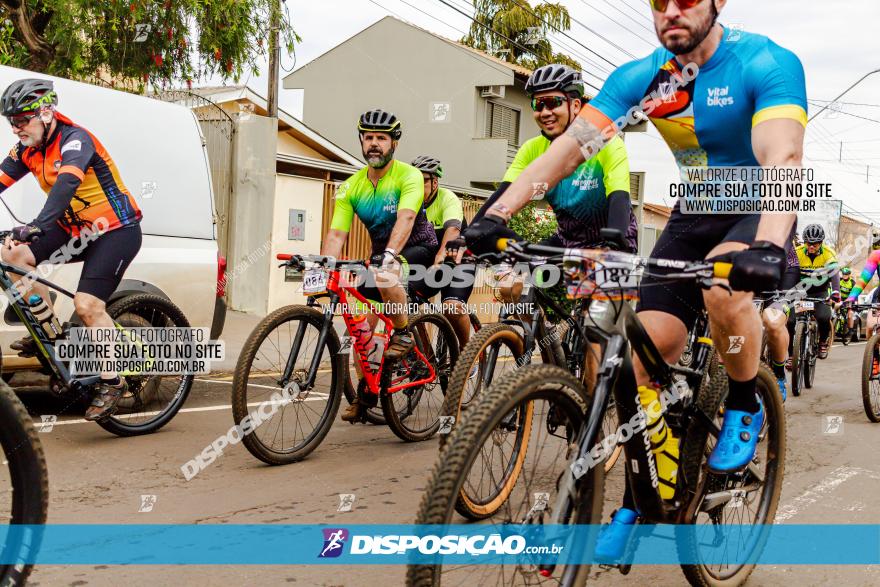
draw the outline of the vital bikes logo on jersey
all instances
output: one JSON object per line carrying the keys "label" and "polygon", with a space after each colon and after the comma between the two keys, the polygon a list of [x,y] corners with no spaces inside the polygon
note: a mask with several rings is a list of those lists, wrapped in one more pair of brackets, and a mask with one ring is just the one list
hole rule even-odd
{"label": "vital bikes logo on jersey", "polygon": [[342,528],[322,528],[324,538],[322,549],[317,558],[335,558],[340,556],[344,549],[344,545],[349,536],[349,530]]}

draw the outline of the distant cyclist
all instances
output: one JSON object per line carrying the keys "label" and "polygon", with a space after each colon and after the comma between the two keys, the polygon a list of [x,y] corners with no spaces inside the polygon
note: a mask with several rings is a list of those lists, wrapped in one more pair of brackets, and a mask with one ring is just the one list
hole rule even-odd
{"label": "distant cyclist", "polygon": [[[595,156],[574,166],[571,173],[541,195],[551,206],[558,222],[558,232],[541,243],[549,246],[590,248],[608,246],[618,249],[635,252],[638,228],[630,200],[630,171],[626,148],[622,139],[617,137]],[[530,97],[534,119],[542,134],[525,142],[520,148],[496,192],[487,200],[474,218],[476,223],[489,211],[495,210],[483,222],[498,222],[495,213],[500,211],[509,216],[517,211],[497,204],[498,200],[529,165],[547,151],[555,140],[563,135],[588,101],[584,95],[584,86],[581,73],[566,65],[552,64],[537,68],[528,79],[525,88]],[[601,228],[611,228],[617,231],[619,239],[608,243],[600,234]],[[501,236],[517,236],[511,230],[499,228]]]}
{"label": "distant cyclist", "polygon": [[[406,293],[400,281],[407,277],[409,265],[431,266],[437,251],[437,237],[423,207],[424,191],[422,174],[409,164],[395,159],[394,154],[402,134],[400,122],[394,114],[376,108],[362,114],[357,125],[366,166],[343,182],[337,190],[331,226],[324,240],[321,254],[338,258],[342,254],[355,214],[364,223],[370,235],[372,250],[370,271],[378,287],[362,287],[361,292],[367,299],[385,302],[384,310],[395,326],[384,356],[390,360],[398,360],[413,348],[414,340],[409,328]],[[376,394],[369,393],[366,398],[357,397],[341,418],[347,422],[361,419],[364,411],[370,407],[367,403],[377,400]]]}
{"label": "distant cyclist", "polygon": [[[123,182],[119,171],[108,152],[95,136],[57,111],[58,97],[51,80],[23,79],[9,85],[0,99],[0,114],[6,117],[19,140],[0,165],[0,193],[30,172],[49,196],[40,213],[31,223],[15,227],[1,250],[4,262],[31,270],[47,260],[56,263],[53,253],[65,246],[70,253],[62,263],[84,263],[74,302],[75,312],[86,326],[113,328],[115,324],[106,311],[106,303],[117,288],[128,266],[140,249],[142,240],[140,224],[142,214]],[[104,372],[95,390],[95,395],[84,417],[93,421],[108,418],[115,412],[117,403],[127,389],[125,381],[116,373]],[[33,356],[36,349],[31,338],[14,342],[12,348],[27,356]],[[46,286],[34,284],[32,290],[51,306],[51,299]],[[86,232],[101,232],[99,238],[82,238]]]}
{"label": "distant cyclist", "polygon": [[[797,253],[802,277],[811,277],[814,284],[806,289],[807,297],[829,299],[833,302],[840,302],[841,298],[840,290],[838,264],[836,253],[833,249],[824,243],[825,231],[820,224],[809,224],[803,231],[802,236],[804,244],[797,248]],[[827,302],[817,302],[814,307],[814,314],[818,323],[819,335],[819,359],[827,358],[832,336],[832,311]],[[789,327],[793,332],[794,318],[793,314],[789,319]]]}
{"label": "distant cyclist", "polygon": [[[858,297],[864,290],[866,286],[877,272],[880,265],[880,229],[874,228],[871,234],[872,245],[871,250],[866,260],[864,267],[855,282],[847,297],[846,302],[849,313],[848,317],[849,321],[848,326],[852,331],[852,315],[851,306],[858,302]],[[876,287],[872,293],[871,303],[878,303],[878,297],[880,297],[880,287]],[[873,325],[873,312],[868,312],[868,332],[870,332]]]}
{"label": "distant cyclist", "polygon": [[[442,166],[440,160],[428,155],[422,155],[412,161],[412,165],[421,171],[424,179],[424,204],[429,222],[433,225],[440,246],[434,260],[434,265],[426,278],[419,285],[419,292],[427,298],[433,297],[439,291],[444,314],[452,325],[462,349],[469,339],[470,323],[468,315],[467,302],[472,292],[476,277],[476,266],[472,264],[463,264],[451,269],[443,265],[447,258],[447,245],[458,240],[464,224],[464,217],[462,204],[458,196],[450,190],[439,186],[439,181],[443,174]],[[431,287],[439,283],[439,287]]]}

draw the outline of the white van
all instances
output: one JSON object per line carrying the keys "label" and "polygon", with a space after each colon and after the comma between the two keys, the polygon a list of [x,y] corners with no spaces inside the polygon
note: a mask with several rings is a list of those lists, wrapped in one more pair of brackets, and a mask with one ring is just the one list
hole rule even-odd
{"label": "white van", "polygon": [[[146,292],[162,295],[180,307],[193,327],[212,327],[212,338],[217,338],[222,331],[226,311],[221,284],[226,262],[219,254],[214,225],[214,204],[208,157],[200,127],[194,114],[184,107],[118,91],[0,65],[0,94],[14,80],[33,77],[51,79],[59,96],[58,111],[93,133],[106,148],[115,162],[124,182],[142,211],[143,244],[111,301],[136,293]],[[34,220],[46,200],[46,195],[30,174],[2,193],[0,197],[19,220],[14,217],[0,204],[0,231]],[[9,348],[10,343],[26,334],[5,296],[0,296],[0,347],[3,353],[3,372],[25,370],[39,366],[36,359],[22,359]],[[75,293],[82,265],[78,263],[56,267],[47,279]],[[5,118],[0,117],[0,152],[3,156],[18,140]],[[73,301],[59,293],[54,308],[61,321],[74,320]]]}

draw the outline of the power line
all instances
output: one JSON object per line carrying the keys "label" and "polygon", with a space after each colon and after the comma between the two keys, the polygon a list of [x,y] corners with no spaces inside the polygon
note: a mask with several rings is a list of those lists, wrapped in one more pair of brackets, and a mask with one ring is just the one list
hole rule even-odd
{"label": "power line", "polygon": [[[614,47],[632,59],[637,59],[636,55],[635,55],[597,32],[576,18],[572,16],[571,20],[589,32],[604,40],[610,45]],[[615,67],[619,67],[603,57],[607,61]]]}
{"label": "power line", "polygon": [[[839,109],[833,109],[830,111],[835,112],[856,118],[880,124],[880,120],[870,118],[857,115],[847,111]],[[811,100],[807,101],[818,106],[823,106],[823,104],[818,104]],[[831,102],[832,104],[835,102]]]}
{"label": "power line", "polygon": [[[640,33],[633,30],[620,21],[613,18],[597,7],[586,2],[586,0],[581,0],[581,3],[601,14],[611,21],[651,46],[655,46],[656,40],[651,40],[647,39]],[[632,21],[637,25],[641,27],[649,33],[654,34],[653,30],[649,29],[618,8],[607,0],[601,0],[619,13]]]}
{"label": "power line", "polygon": [[637,7],[633,6],[626,0],[621,0],[621,3],[629,8],[636,14],[640,16],[649,23],[653,26],[654,22],[652,18],[646,16],[642,10],[646,4],[644,2],[640,2],[640,5]]}
{"label": "power line", "polygon": [[[880,104],[862,103],[856,102],[852,102],[836,101],[837,104],[850,105],[868,107],[873,107],[880,108]],[[814,102],[835,103],[835,101],[824,99],[814,99],[809,100]]]}

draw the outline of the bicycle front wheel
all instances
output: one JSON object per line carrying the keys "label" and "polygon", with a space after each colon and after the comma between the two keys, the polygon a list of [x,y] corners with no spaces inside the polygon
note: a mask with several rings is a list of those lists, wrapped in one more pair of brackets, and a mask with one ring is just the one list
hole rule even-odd
{"label": "bicycle front wheel", "polygon": [[[508,524],[598,524],[601,518],[604,489],[604,467],[593,467],[577,481],[574,497],[565,512],[550,511],[557,502],[558,492],[557,483],[569,470],[578,452],[571,446],[584,424],[589,399],[583,385],[564,369],[553,365],[537,364],[524,367],[499,379],[455,431],[439,457],[425,491],[417,518],[416,524],[443,525],[462,522],[454,516],[462,489],[469,486],[473,495],[480,485],[499,502],[486,519],[486,523],[502,526]],[[413,586],[460,585],[557,584],[584,585],[590,567],[557,567],[551,576],[545,578],[531,565],[409,565],[406,585]],[[528,426],[528,454],[521,452],[513,459],[500,454],[508,444],[504,438],[515,435],[514,426]],[[519,419],[522,413],[530,413],[535,424]]]}
{"label": "bicycle front wheel", "polygon": [[875,423],[880,422],[880,334],[875,334],[867,342],[863,357],[862,372],[862,396],[864,409],[869,420]]}
{"label": "bicycle front wheel", "polygon": [[413,351],[401,360],[393,363],[386,361],[382,366],[382,387],[380,397],[386,422],[391,430],[401,439],[410,442],[427,440],[436,434],[441,424],[442,407],[451,371],[458,358],[458,343],[452,327],[446,318],[439,314],[420,314],[409,322],[417,347],[423,356],[429,361],[435,372],[434,380],[421,385],[398,390],[392,393],[388,392],[388,388],[425,378],[429,375],[428,366]]}
{"label": "bicycle front wheel", "polygon": [[[320,333],[327,318],[318,310],[304,306],[288,306],[279,309],[264,318],[247,339],[237,362],[233,380],[232,399],[233,418],[236,424],[249,429],[250,433],[242,433],[242,443],[255,457],[268,464],[277,465],[292,463],[304,458],[317,448],[329,432],[339,407],[344,382],[339,363],[339,339],[334,329],[330,328],[323,345],[318,347]],[[312,361],[317,353],[320,359],[314,383],[310,388],[303,389]],[[293,360],[290,381],[282,387],[282,378],[289,360]],[[284,394],[293,399],[283,399]],[[248,425],[242,425],[248,417]]]}
{"label": "bicycle front wheel", "polygon": [[5,541],[2,548],[2,561],[23,560],[18,564],[0,564],[0,585],[24,585],[32,570],[32,565],[24,563],[24,557],[31,556],[39,550],[41,535],[27,525],[45,525],[48,506],[48,478],[45,457],[35,429],[25,408],[10,387],[5,382],[0,382],[0,440],[4,455],[4,466],[0,468],[0,489],[5,497],[0,503],[0,520],[7,525]]}
{"label": "bicycle front wheel", "polygon": [[[110,418],[98,421],[99,426],[118,436],[136,436],[155,432],[170,422],[182,407],[189,395],[195,375],[183,373],[175,375],[139,375],[122,373],[128,385],[128,392],[119,400],[115,414]],[[113,303],[106,311],[122,328],[149,327],[164,327],[189,328],[190,324],[181,310],[169,300],[153,294],[136,294]]]}
{"label": "bicycle front wheel", "polygon": [[804,377],[803,381],[804,385],[807,389],[812,389],[815,377],[816,364],[818,355],[818,325],[813,321],[808,330],[808,335],[805,349],[806,349],[804,365]]}

